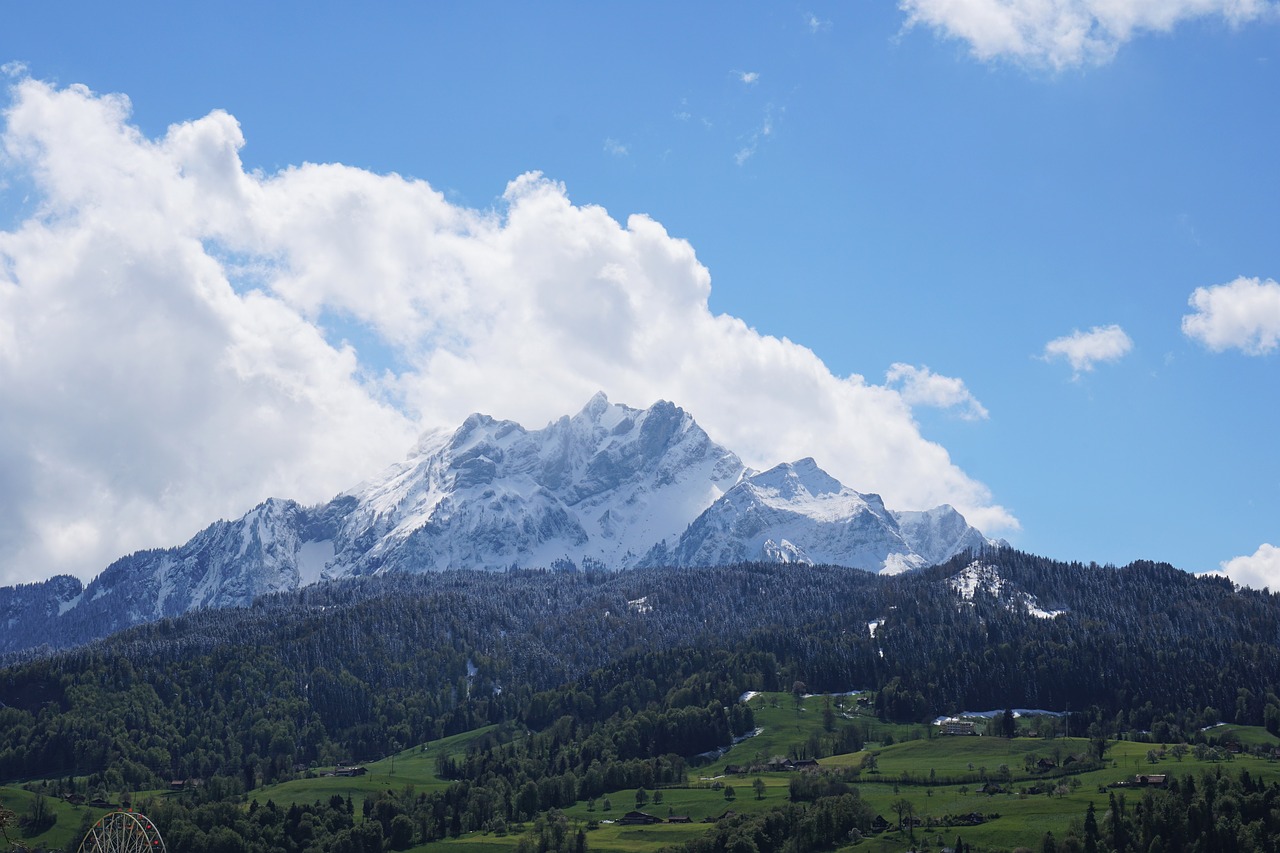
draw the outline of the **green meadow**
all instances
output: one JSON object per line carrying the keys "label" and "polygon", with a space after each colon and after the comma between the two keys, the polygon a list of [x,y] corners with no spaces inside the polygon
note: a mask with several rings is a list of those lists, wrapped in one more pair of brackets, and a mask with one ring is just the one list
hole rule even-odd
{"label": "green meadow", "polygon": [[[958,837],[978,850],[997,851],[1036,846],[1047,830],[1059,838],[1083,819],[1090,802],[1103,815],[1113,791],[1135,801],[1143,791],[1107,787],[1140,774],[1186,775],[1216,768],[1232,773],[1245,766],[1256,780],[1280,781],[1280,761],[1225,753],[1197,759],[1192,749],[1180,756],[1158,744],[1112,740],[1101,763],[1074,760],[1089,753],[1089,740],[1078,737],[941,736],[933,726],[887,724],[875,719],[851,697],[831,698],[833,726],[859,725],[870,737],[861,751],[820,758],[821,770],[851,775],[850,786],[892,825],[898,821],[895,806],[905,800],[923,825],[906,832],[892,829],[846,845],[842,850],[887,853],[952,845]],[[759,731],[707,765],[691,768],[685,785],[645,791],[639,806],[636,790],[620,790],[563,810],[572,825],[586,828],[590,850],[646,853],[703,835],[724,812],[753,813],[787,803],[795,771],[727,774],[726,770],[804,754],[816,739],[828,734],[824,721],[824,696],[810,696],[797,703],[790,694],[764,694],[750,700]],[[327,800],[334,795],[351,798],[358,814],[365,796],[384,790],[435,790],[450,784],[435,773],[439,756],[460,756],[490,729],[481,729],[408,749],[394,756],[366,764],[368,774],[354,777],[325,776],[321,767],[301,778],[252,791],[246,799],[283,805]],[[50,796],[45,803],[58,816],[54,827],[39,836],[20,839],[27,846],[63,849],[105,810],[71,806]],[[514,849],[524,827],[517,824],[505,836],[476,832],[412,849],[420,852],[454,847],[461,853],[505,853]],[[1259,727],[1219,726],[1210,735],[1233,738],[1246,747],[1280,746],[1280,741]],[[2,788],[0,803],[20,815],[30,811],[35,794],[19,788]],[[951,815],[982,814],[987,820],[978,826],[928,826]],[[636,807],[664,823],[626,826],[615,821]],[[1055,764],[1051,770],[1034,769],[1041,758]],[[673,816],[688,817],[689,823],[666,823]],[[1023,732],[1037,724],[1023,720]],[[183,796],[159,791],[152,796]],[[998,793],[983,790],[994,783]]]}
{"label": "green meadow", "polygon": [[357,813],[367,795],[380,791],[401,789],[410,786],[419,791],[429,791],[446,787],[450,782],[436,776],[437,759],[442,755],[457,756],[464,754],[469,746],[496,727],[489,726],[408,749],[390,757],[360,765],[368,771],[365,775],[348,777],[324,775],[333,771],[332,767],[317,767],[302,778],[260,788],[250,793],[248,799],[264,803],[270,800],[280,805],[325,801],[336,795],[350,797]]}

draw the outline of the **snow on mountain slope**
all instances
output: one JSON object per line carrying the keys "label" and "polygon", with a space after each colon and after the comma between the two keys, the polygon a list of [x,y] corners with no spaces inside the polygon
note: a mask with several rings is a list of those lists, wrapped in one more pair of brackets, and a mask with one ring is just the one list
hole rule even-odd
{"label": "snow on mountain slope", "polygon": [[736,456],[713,442],[685,411],[664,401],[642,411],[611,402],[599,393],[577,415],[560,419],[534,432],[514,423],[472,414],[455,433],[426,436],[409,459],[349,493],[359,506],[343,523],[330,575],[361,574],[378,571],[553,565],[561,561],[621,568],[632,565],[657,542],[676,539],[689,521],[741,478],[745,468]]}
{"label": "snow on mountain slope", "polygon": [[713,565],[744,561],[824,563],[857,567],[872,571],[892,571],[923,566],[953,555],[946,545],[946,533],[960,551],[969,543],[986,541],[950,507],[940,507],[925,513],[907,513],[908,530],[901,530],[897,515],[887,510],[878,495],[860,493],[841,484],[816,465],[810,457],[746,478],[705,511],[690,526],[672,553],[652,557],[659,562],[664,556],[678,566]]}
{"label": "snow on mountain slope", "polygon": [[1015,611],[1020,610],[1036,618],[1051,619],[1063,614],[1063,610],[1047,610],[1041,607],[1035,597],[1006,583],[997,568],[975,560],[960,572],[947,579],[947,584],[960,599],[962,604],[972,605],[973,599],[980,593],[987,595],[1003,603],[1008,610]]}
{"label": "snow on mountain slope", "polygon": [[969,525],[962,515],[952,507],[944,504],[929,510],[921,511],[895,511],[891,513],[903,538],[928,565],[937,564],[962,551],[978,551],[992,543],[976,529]]}
{"label": "snow on mountain slope", "polygon": [[334,514],[342,509],[331,504],[318,510],[306,509],[291,501],[269,499],[236,521],[218,521],[179,548],[138,552],[115,562],[88,585],[77,611],[126,607],[134,622],[176,615],[196,609],[249,605],[260,594],[295,589],[305,581],[300,571],[300,555],[305,559],[314,545],[332,535]]}
{"label": "snow on mountain slope", "polygon": [[615,404],[599,393],[576,415],[563,417],[538,430],[475,413],[454,430],[425,433],[405,460],[324,505],[308,508],[287,500],[269,499],[239,519],[214,523],[180,547],[139,552],[116,561],[85,588],[72,577],[0,592],[0,652],[50,643],[64,646],[95,639],[127,626],[199,609],[248,605],[257,596],[343,576],[447,569],[575,566],[615,569],[648,565],[718,565],[746,561],[828,563],[878,571],[901,571],[940,561],[986,541],[949,506],[921,512],[889,512],[877,494],[861,494],[841,484],[807,458],[759,473],[748,470],[735,454],[712,441],[687,412],[663,400],[644,410]]}

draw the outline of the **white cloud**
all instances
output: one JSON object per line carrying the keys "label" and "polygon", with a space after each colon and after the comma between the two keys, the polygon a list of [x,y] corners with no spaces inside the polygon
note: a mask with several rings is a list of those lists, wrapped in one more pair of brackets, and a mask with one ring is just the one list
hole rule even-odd
{"label": "white cloud", "polygon": [[926,366],[918,368],[904,363],[894,363],[886,373],[886,387],[896,388],[907,405],[916,406],[920,405],[948,409],[956,409],[959,416],[967,420],[983,420],[989,417],[988,411],[967,388],[963,380],[934,373]]}
{"label": "white cloud", "polygon": [[616,157],[622,158],[627,156],[629,152],[628,147],[624,144],[613,138],[606,138],[604,145],[604,150],[608,153]]}
{"label": "white cloud", "polygon": [[733,72],[742,83],[749,85],[758,82],[760,75],[758,72],[744,71]]}
{"label": "white cloud", "polygon": [[1196,19],[1217,18],[1235,26],[1262,19],[1275,19],[1278,6],[1268,0],[900,0],[899,7],[907,16],[906,27],[925,25],[941,35],[968,42],[974,55],[983,60],[1002,58],[1059,69],[1109,61],[1121,46],[1143,32],[1169,32],[1178,24]]}
{"label": "white cloud", "polygon": [[[708,310],[711,279],[690,246],[644,215],[619,223],[600,207],[570,203],[563,186],[531,173],[509,183],[500,211],[459,208],[424,182],[338,165],[305,164],[269,176],[242,169],[240,126],[222,111],[171,127],[161,139],[148,139],[130,125],[128,99],[25,80],[14,86],[2,143],[8,169],[36,188],[40,213],[0,236],[0,497],[0,582],[36,579],[61,570],[88,577],[115,557],[139,548],[176,544],[216,517],[234,517],[271,494],[318,503],[404,455],[418,430],[458,424],[469,412],[483,411],[535,427],[580,407],[597,389],[637,407],[668,398],[688,409],[711,434],[758,468],[812,454],[836,476],[904,510],[950,502],[989,532],[1016,527],[1016,521],[938,445],[921,437],[903,391],[836,376],[809,350]],[[355,350],[325,327],[360,328],[390,359]]]}
{"label": "white cloud", "polygon": [[774,115],[776,111],[773,104],[768,104],[765,108],[760,126],[748,136],[745,143],[734,155],[735,165],[742,166],[758,151],[762,141],[772,136],[774,129]]}
{"label": "white cloud", "polygon": [[1046,344],[1042,358],[1046,360],[1065,358],[1070,364],[1076,377],[1093,369],[1096,364],[1117,361],[1132,349],[1133,341],[1118,325],[1092,327],[1088,332],[1073,331],[1070,335],[1055,339]]}
{"label": "white cloud", "polygon": [[1221,563],[1221,572],[1237,584],[1257,589],[1269,588],[1274,591],[1280,590],[1280,549],[1270,544],[1262,544],[1253,555],[1236,557]]}
{"label": "white cloud", "polygon": [[1250,355],[1261,355],[1275,350],[1280,343],[1280,282],[1241,277],[1227,284],[1197,288],[1188,300],[1196,313],[1185,315],[1182,320],[1182,330],[1185,335],[1218,352],[1234,347]]}
{"label": "white cloud", "polygon": [[804,21],[810,32],[815,34],[822,32],[829,31],[832,25],[830,20],[822,19],[812,12],[806,12],[804,15]]}

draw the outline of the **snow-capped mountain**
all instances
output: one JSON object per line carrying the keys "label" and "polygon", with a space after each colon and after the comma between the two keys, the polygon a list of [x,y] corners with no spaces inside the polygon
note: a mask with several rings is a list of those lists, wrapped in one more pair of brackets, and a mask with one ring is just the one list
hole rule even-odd
{"label": "snow-capped mountain", "polygon": [[529,431],[515,423],[472,414],[455,433],[426,435],[407,461],[347,494],[358,502],[339,530],[331,576],[394,570],[420,571],[456,567],[498,569],[513,566],[549,566],[563,561],[626,569],[659,542],[676,539],[692,519],[739,480],[746,470],[737,456],[713,442],[684,410],[662,401],[643,411],[612,403],[599,393],[576,416],[561,418],[541,430]]}
{"label": "snow-capped mountain", "polygon": [[178,548],[141,551],[116,560],[85,587],[73,577],[60,576],[39,584],[0,589],[0,619],[8,616],[7,624],[0,622],[0,653],[33,647],[46,641],[54,645],[72,645],[101,637],[127,627],[199,609],[246,606],[260,595],[298,588],[319,579],[325,554],[316,544],[333,539],[337,519],[354,506],[354,501],[340,498],[320,508],[307,509],[292,501],[269,499],[236,521],[217,521]]}
{"label": "snow-capped mountain", "polygon": [[811,457],[747,477],[697,517],[671,552],[651,554],[649,562],[691,566],[753,561],[844,565],[874,571],[898,572],[939,562],[962,550],[981,547],[987,541],[952,508],[944,505],[925,512],[896,513],[888,511],[879,495],[860,493],[847,487],[822,470]]}
{"label": "snow-capped mountain", "polygon": [[425,434],[405,461],[323,505],[309,508],[287,500],[270,499],[235,521],[217,521],[181,547],[140,552],[116,561],[86,587],[65,577],[0,592],[0,650],[71,645],[132,625],[198,609],[249,605],[259,594],[296,589],[321,580],[378,573],[521,567],[625,568],[652,565],[720,565],[746,561],[825,563],[876,571],[901,571],[937,562],[987,541],[947,505],[922,512],[890,512],[877,495],[857,493],[823,472],[811,458],[781,465],[760,474],[747,469],[735,454],[711,440],[687,412],[666,401],[641,410],[614,403],[599,393],[576,416],[563,417],[536,431],[476,413],[455,430]]}

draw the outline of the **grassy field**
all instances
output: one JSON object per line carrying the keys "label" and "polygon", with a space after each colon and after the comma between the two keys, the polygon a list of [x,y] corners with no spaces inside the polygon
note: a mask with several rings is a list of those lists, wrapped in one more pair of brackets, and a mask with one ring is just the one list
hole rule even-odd
{"label": "grassy field", "polygon": [[[1090,801],[1101,814],[1107,809],[1111,783],[1131,779],[1138,773],[1161,773],[1180,776],[1219,766],[1229,773],[1246,766],[1255,778],[1280,782],[1280,762],[1239,755],[1230,762],[1197,761],[1190,753],[1179,762],[1169,753],[1152,765],[1146,754],[1160,745],[1124,741],[1113,742],[1100,769],[1064,776],[1028,771],[1026,755],[1060,761],[1071,755],[1088,753],[1089,743],[1083,738],[930,737],[929,726],[884,724],[860,713],[852,700],[846,698],[836,724],[852,719],[870,726],[874,740],[861,752],[821,759],[821,767],[858,767],[869,752],[877,755],[878,773],[864,773],[855,785],[860,795],[891,823],[897,819],[892,805],[903,798],[910,802],[916,816],[926,821],[975,812],[1000,816],[975,827],[917,827],[913,834],[891,830],[841,849],[863,853],[901,853],[913,847],[952,845],[958,837],[984,851],[1010,850],[1019,846],[1037,847],[1046,829],[1061,839],[1073,822],[1081,824]],[[649,853],[707,832],[710,827],[700,821],[726,812],[755,813],[787,802],[791,773],[770,773],[724,776],[726,765],[745,765],[790,754],[793,746],[805,744],[811,735],[822,731],[822,697],[807,697],[798,712],[790,694],[757,695],[750,701],[761,733],[734,747],[712,764],[691,770],[689,787],[662,789],[662,803],[648,802],[641,810],[664,819],[671,815],[688,815],[694,823],[623,826],[609,822],[636,807],[634,789],[607,794],[612,809],[605,811],[602,797],[594,806],[581,802],[564,811],[573,824],[600,823],[587,834],[591,850],[607,853]],[[518,834],[501,838],[477,833],[414,849],[422,853],[443,847],[482,853],[513,850]],[[1280,745],[1280,741],[1260,728],[1234,727],[1230,731],[1244,744]],[[978,793],[984,768],[988,778],[998,781],[1005,793]],[[764,798],[758,800],[751,782],[758,777],[765,783]],[[931,770],[935,779],[974,777],[970,781],[929,784]],[[733,786],[736,798],[727,801],[723,786]],[[1131,800],[1143,794],[1138,788],[1125,792]],[[1225,728],[1212,732],[1219,737],[1230,732]]]}
{"label": "grassy field", "polygon": [[[269,799],[280,805],[328,800],[332,795],[350,796],[358,813],[366,795],[390,789],[398,790],[410,785],[419,791],[429,791],[447,787],[448,781],[440,779],[435,773],[437,758],[441,755],[459,755],[464,753],[469,745],[496,727],[490,726],[404,750],[396,755],[362,765],[369,771],[365,776],[341,777],[318,775],[263,787],[251,793],[249,798],[264,803]],[[330,768],[316,768],[320,773]]]}
{"label": "grassy field", "polygon": [[[43,833],[29,836],[18,830],[10,830],[10,839],[32,849],[40,848],[63,849],[75,838],[81,837],[90,825],[111,810],[93,808],[86,806],[72,806],[55,797],[45,797],[45,804],[56,817],[56,821],[52,827]],[[29,811],[36,795],[18,787],[0,787],[0,805],[21,816]]]}
{"label": "grassy field", "polygon": [[[1101,766],[1074,774],[1042,773],[1028,769],[1040,757],[1057,762],[1089,752],[1084,738],[943,737],[927,726],[885,724],[867,715],[852,698],[844,697],[834,709],[838,726],[857,721],[873,738],[861,752],[822,758],[819,765],[831,769],[857,769],[873,754],[877,769],[863,771],[853,786],[875,811],[895,823],[894,803],[905,798],[919,819],[940,821],[948,815],[1000,815],[976,827],[917,827],[913,834],[891,830],[842,849],[870,853],[900,853],[913,847],[952,845],[958,837],[984,851],[1011,850],[1018,846],[1037,847],[1046,829],[1061,839],[1073,822],[1081,823],[1090,802],[1102,814],[1107,808],[1111,784],[1144,773],[1182,776],[1219,766],[1231,774],[1243,767],[1261,781],[1280,781],[1280,761],[1237,755],[1230,761],[1197,760],[1191,751],[1178,761],[1170,751],[1151,764],[1148,753],[1160,745],[1123,741],[1112,743]],[[702,835],[711,828],[703,819],[716,819],[728,810],[749,814],[787,803],[792,773],[783,772],[725,776],[725,767],[750,765],[789,755],[823,732],[823,697],[807,697],[798,709],[790,694],[771,694],[750,699],[760,733],[735,746],[713,763],[691,769],[687,786],[661,789],[661,803],[651,799],[640,809],[656,817],[687,816],[693,823],[625,826],[612,822],[637,806],[635,790],[614,791],[594,803],[578,802],[564,812],[578,826],[598,825],[588,831],[590,849],[604,853],[646,853]],[[248,798],[283,805],[351,796],[358,813],[367,794],[388,789],[436,790],[449,784],[434,774],[438,755],[461,755],[487,728],[414,747],[393,757],[366,764],[369,774],[351,778],[317,776],[260,788]],[[50,797],[46,802],[59,819],[47,833],[21,840],[30,847],[64,848],[106,810],[71,806]],[[480,832],[412,849],[418,853],[456,847],[460,853],[507,853],[517,845],[519,827],[503,838]],[[1217,737],[1232,736],[1247,746],[1278,746],[1280,741],[1259,727],[1221,726],[1210,732]],[[20,815],[28,811],[34,794],[17,788],[0,788],[0,803]],[[985,780],[998,782],[1001,794],[978,793]],[[762,798],[758,798],[752,781],[763,781]],[[1141,790],[1128,790],[1129,799],[1141,797]],[[733,787],[733,799],[726,798],[726,787]]]}
{"label": "grassy field", "polygon": [[[430,790],[445,787],[448,783],[435,775],[437,756],[442,753],[453,755],[464,753],[468,745],[492,729],[487,727],[406,750],[398,755],[366,764],[369,774],[358,777],[333,777],[317,776],[264,787],[250,793],[248,799],[264,803],[270,799],[281,805],[328,800],[333,795],[350,796],[358,813],[365,797],[373,792],[412,786],[417,790]],[[16,831],[10,833],[12,840],[31,848],[65,849],[72,840],[82,838],[88,827],[113,809],[73,806],[56,797],[46,797],[46,805],[58,817],[54,826],[44,833],[28,837]],[[0,787],[0,804],[21,816],[29,811],[36,795],[19,787]],[[479,846],[477,850],[509,850],[515,842],[508,841],[496,846]],[[168,792],[138,792],[134,801],[140,801],[150,796],[169,796]]]}

